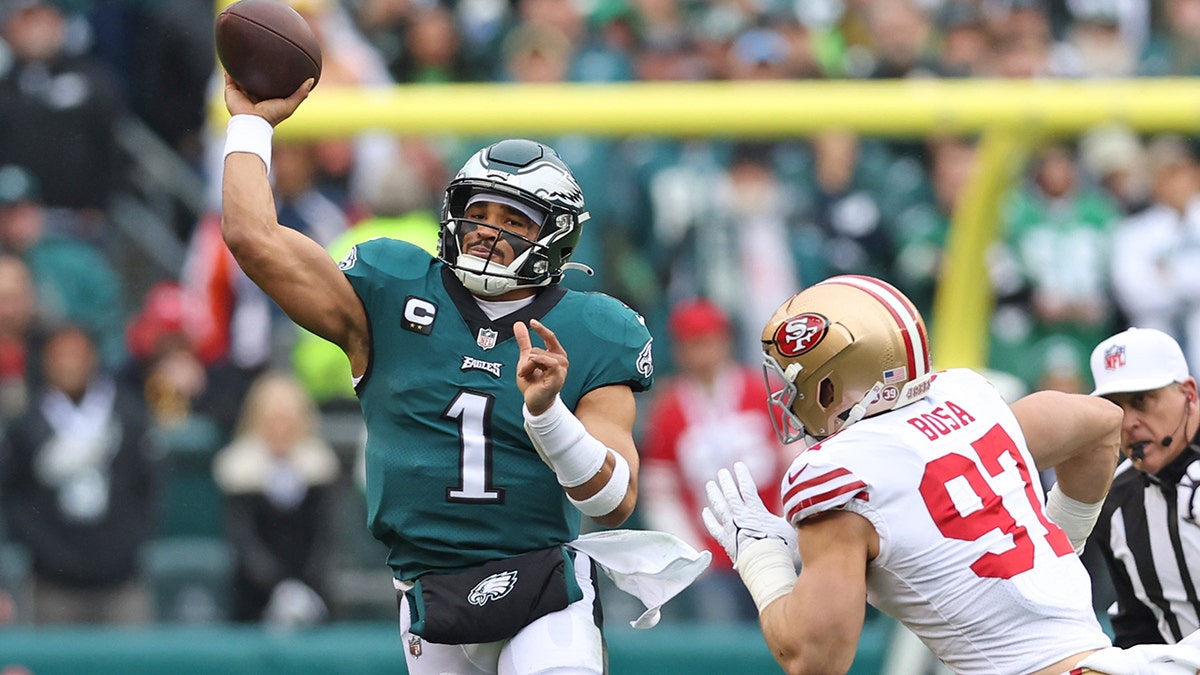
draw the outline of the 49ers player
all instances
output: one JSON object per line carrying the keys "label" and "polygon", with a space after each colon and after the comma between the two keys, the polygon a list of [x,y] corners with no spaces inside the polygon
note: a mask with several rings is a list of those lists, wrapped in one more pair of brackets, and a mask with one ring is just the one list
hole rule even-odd
{"label": "49ers player", "polygon": [[[844,673],[851,667],[865,614],[865,600],[903,623],[957,674],[1060,675],[1096,664],[1113,650],[1092,609],[1089,576],[1077,556],[1094,523],[1118,462],[1121,410],[1095,397],[1044,391],[1008,405],[986,378],[966,368],[933,372],[925,323],[912,303],[898,290],[879,279],[839,275],[809,288],[787,300],[768,321],[761,336],[776,430],[784,444],[805,439],[805,447],[782,477],[783,519],[761,506],[752,477],[738,464],[707,484],[706,526],[728,552],[757,605],[765,640],[787,673]],[[1037,472],[1054,467],[1058,483],[1045,496]],[[797,576],[793,559],[797,549],[804,566]]]}

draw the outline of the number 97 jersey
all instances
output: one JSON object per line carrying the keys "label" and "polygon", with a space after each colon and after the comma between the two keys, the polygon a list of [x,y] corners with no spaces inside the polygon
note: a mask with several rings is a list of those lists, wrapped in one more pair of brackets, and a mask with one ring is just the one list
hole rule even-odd
{"label": "number 97 jersey", "polygon": [[1044,513],[1044,498],[1037,471],[1018,424],[1008,406],[986,379],[967,369],[938,372],[925,399],[889,413],[864,420],[799,454],[782,481],[785,515],[792,524],[834,508],[859,513],[872,524],[879,537],[879,556],[867,564],[868,601],[912,630],[942,660],[957,673],[1027,673],[1086,650],[1111,646],[1092,610],[1089,576],[1063,533]]}

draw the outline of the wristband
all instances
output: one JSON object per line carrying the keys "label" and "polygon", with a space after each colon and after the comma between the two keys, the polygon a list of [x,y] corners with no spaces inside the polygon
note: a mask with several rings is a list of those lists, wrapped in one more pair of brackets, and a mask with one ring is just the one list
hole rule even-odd
{"label": "wristband", "polygon": [[227,134],[224,149],[224,157],[237,152],[254,154],[262,160],[269,174],[271,167],[271,160],[273,128],[265,119],[257,115],[239,114],[231,117],[227,126]]}
{"label": "wristband", "polygon": [[738,555],[735,566],[749,592],[760,614],[773,601],[791,592],[798,577],[788,545],[781,540],[773,537],[767,537],[753,542]]}
{"label": "wristband", "polygon": [[626,459],[619,453],[608,449],[609,453],[614,457],[615,463],[608,482],[595,494],[583,500],[576,500],[568,494],[568,499],[584,514],[594,518],[606,515],[614,511],[621,503],[628,492],[630,476],[630,467]]}
{"label": "wristband", "polygon": [[560,397],[556,396],[551,406],[540,415],[533,415],[526,406],[522,406],[526,431],[543,461],[555,471],[559,483],[565,488],[577,487],[588,481],[600,471],[608,455],[609,449],[587,431],[582,422],[568,409]]}
{"label": "wristband", "polygon": [[1105,500],[1090,504],[1068,497],[1055,482],[1047,496],[1045,514],[1064,531],[1076,553],[1080,553],[1100,514]]}

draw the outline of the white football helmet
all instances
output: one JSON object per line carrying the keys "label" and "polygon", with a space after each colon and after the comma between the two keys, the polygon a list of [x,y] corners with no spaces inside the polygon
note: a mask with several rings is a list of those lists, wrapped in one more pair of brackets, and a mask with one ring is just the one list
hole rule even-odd
{"label": "white football helmet", "polygon": [[[510,139],[493,144],[475,153],[446,188],[439,237],[439,257],[473,293],[485,296],[496,296],[517,288],[544,286],[559,281],[564,271],[573,268],[592,273],[586,266],[568,261],[580,238],[583,224],[588,218],[581,189],[569,168],[552,148],[532,140]],[[547,215],[535,240],[530,241],[510,233],[501,233],[519,254],[508,266],[463,253],[462,236],[478,227],[492,227],[487,224],[464,220],[463,216],[471,196],[479,192],[490,192],[519,202]]]}
{"label": "white football helmet", "polygon": [[827,279],[795,295],[779,307],[763,329],[764,370],[768,385],[771,416],[781,442],[789,444],[805,436],[820,440],[863,419],[920,400],[927,391],[932,374],[927,332],[923,319],[913,303],[892,285],[872,277],[845,274]]}

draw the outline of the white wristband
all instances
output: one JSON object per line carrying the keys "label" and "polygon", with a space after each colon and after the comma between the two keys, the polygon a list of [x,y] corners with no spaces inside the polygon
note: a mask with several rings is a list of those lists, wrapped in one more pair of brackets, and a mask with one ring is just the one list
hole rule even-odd
{"label": "white wristband", "polygon": [[568,499],[583,513],[591,517],[600,517],[613,512],[623,501],[628,491],[631,470],[627,461],[621,454],[609,449],[609,453],[613,456],[615,461],[612,473],[607,483],[595,494],[583,500],[576,500],[568,494]]}
{"label": "white wristband", "polygon": [[273,128],[263,117],[247,114],[239,114],[231,117],[227,126],[227,134],[224,149],[224,157],[236,152],[250,153],[258,156],[264,163],[269,174],[271,167]]}
{"label": "white wristband", "polygon": [[1094,503],[1086,503],[1067,496],[1056,483],[1048,492],[1046,506],[1046,515],[1064,531],[1076,553],[1080,553],[1098,518],[1105,500]]}
{"label": "white wristband", "polygon": [[792,555],[787,544],[781,540],[773,537],[767,537],[753,542],[740,553],[736,562],[736,567],[760,614],[773,601],[791,592],[798,577],[795,568]]}
{"label": "white wristband", "polygon": [[559,484],[566,488],[576,487],[588,481],[601,470],[610,450],[587,431],[582,422],[568,409],[560,397],[556,396],[550,408],[538,415],[532,415],[526,405],[522,407],[526,430],[533,444],[545,463],[555,471]]}

